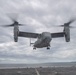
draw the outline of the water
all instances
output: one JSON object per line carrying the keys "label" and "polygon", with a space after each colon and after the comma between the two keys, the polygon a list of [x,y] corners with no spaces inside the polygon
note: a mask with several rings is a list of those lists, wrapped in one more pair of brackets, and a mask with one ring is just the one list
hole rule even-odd
{"label": "water", "polygon": [[13,68],[29,68],[42,67],[76,67],[76,62],[68,62],[64,63],[65,62],[61,63],[49,63],[37,64],[0,64],[0,69]]}

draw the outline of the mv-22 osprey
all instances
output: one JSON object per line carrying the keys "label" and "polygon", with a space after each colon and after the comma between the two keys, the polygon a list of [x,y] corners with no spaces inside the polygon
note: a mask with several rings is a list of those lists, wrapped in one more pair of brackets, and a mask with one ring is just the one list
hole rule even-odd
{"label": "mv-22 osprey", "polygon": [[31,38],[37,38],[37,42],[36,40],[34,44],[33,42],[33,49],[47,47],[45,48],[50,49],[50,43],[53,37],[54,38],[65,37],[66,42],[69,42],[70,40],[70,26],[71,28],[70,24],[75,21],[75,19],[68,21],[70,22],[65,23],[62,25],[60,26],[64,27],[63,32],[54,33],[46,32],[42,32],[41,34],[37,33],[26,32],[20,31],[19,30],[19,26],[23,25],[21,24],[20,24],[16,21],[12,19],[13,23],[14,24],[8,25],[4,25],[5,27],[14,26],[14,41],[17,42],[18,42],[18,37],[22,37]]}

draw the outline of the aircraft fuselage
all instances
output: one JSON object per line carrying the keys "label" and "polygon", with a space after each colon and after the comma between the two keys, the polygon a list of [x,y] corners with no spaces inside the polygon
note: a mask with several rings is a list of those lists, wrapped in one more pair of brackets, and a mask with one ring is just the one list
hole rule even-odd
{"label": "aircraft fuselage", "polygon": [[43,32],[41,35],[34,44],[34,48],[39,48],[46,47],[50,46],[50,41],[52,40],[51,36],[49,32]]}

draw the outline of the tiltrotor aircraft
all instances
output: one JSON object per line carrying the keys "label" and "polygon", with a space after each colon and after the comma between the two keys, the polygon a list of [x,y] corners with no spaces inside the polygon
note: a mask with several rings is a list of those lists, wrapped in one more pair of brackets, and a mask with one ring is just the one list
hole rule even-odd
{"label": "tiltrotor aircraft", "polygon": [[70,22],[65,23],[62,25],[60,26],[64,27],[63,32],[54,33],[46,32],[42,32],[41,34],[37,33],[26,32],[20,31],[19,30],[19,26],[21,26],[21,24],[20,24],[15,20],[13,20],[13,24],[9,25],[4,25],[5,27],[14,26],[14,41],[17,42],[18,42],[18,37],[22,37],[31,38],[37,38],[37,42],[36,40],[35,43],[33,45],[33,49],[47,47],[45,48],[50,49],[50,43],[53,37],[54,38],[65,37],[66,42],[69,42],[70,40],[70,26],[71,28],[70,24],[75,21],[74,19],[72,20],[68,21]]}

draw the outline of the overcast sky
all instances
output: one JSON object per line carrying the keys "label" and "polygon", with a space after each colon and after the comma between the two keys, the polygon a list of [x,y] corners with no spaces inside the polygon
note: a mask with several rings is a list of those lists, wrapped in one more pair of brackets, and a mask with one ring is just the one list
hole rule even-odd
{"label": "overcast sky", "polygon": [[[22,31],[38,33],[47,32],[53,33],[56,32],[62,32],[63,30],[63,28],[55,27],[55,25],[61,25],[67,22],[71,19],[76,18],[76,0],[0,0],[0,25],[5,25],[12,24],[12,22],[10,18],[8,17],[8,13],[11,13],[10,17],[11,16],[16,19],[19,23],[21,23],[25,24],[25,26],[18,28]],[[52,39],[51,44],[51,46],[50,50],[48,50],[45,48],[44,48],[33,50],[33,49],[32,45],[30,48],[30,40],[27,38],[20,38],[19,36],[19,39],[17,43],[14,42],[13,37],[13,28],[6,28],[0,27],[0,63],[36,63],[53,62],[69,62],[76,61],[76,29],[71,29],[71,41],[68,43],[65,42],[65,38],[62,38]],[[70,25],[75,26],[76,26],[76,22],[75,22]],[[37,39],[32,39],[32,42],[35,42],[36,40]],[[15,13],[17,14],[14,14]]]}

